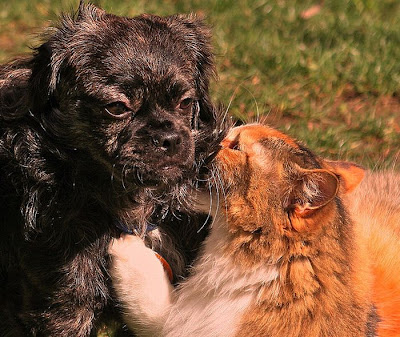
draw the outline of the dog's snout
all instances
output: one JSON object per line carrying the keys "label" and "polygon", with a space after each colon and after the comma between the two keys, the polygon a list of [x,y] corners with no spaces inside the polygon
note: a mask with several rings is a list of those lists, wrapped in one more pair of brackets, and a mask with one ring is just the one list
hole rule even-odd
{"label": "dog's snout", "polygon": [[169,156],[172,156],[176,154],[182,141],[181,137],[177,134],[172,133],[166,133],[153,137],[153,143],[159,148],[163,151]]}

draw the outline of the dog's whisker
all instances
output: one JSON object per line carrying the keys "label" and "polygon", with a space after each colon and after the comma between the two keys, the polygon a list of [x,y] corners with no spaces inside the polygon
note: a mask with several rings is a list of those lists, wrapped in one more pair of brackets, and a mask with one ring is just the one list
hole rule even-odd
{"label": "dog's whisker", "polygon": [[127,190],[125,183],[126,169],[127,164],[125,163],[123,166],[121,174],[121,183],[124,190]]}
{"label": "dog's whisker", "polygon": [[137,169],[135,169],[136,176],[138,181],[140,184],[144,184],[143,177],[141,175],[140,171]]}
{"label": "dog's whisker", "polygon": [[114,181],[114,173],[116,164],[115,163],[112,165],[111,180],[112,185]]}

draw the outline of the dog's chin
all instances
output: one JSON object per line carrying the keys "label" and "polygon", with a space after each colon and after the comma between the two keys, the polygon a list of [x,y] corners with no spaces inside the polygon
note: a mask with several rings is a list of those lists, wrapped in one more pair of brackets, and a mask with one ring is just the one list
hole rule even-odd
{"label": "dog's chin", "polygon": [[163,188],[166,186],[172,186],[178,184],[183,180],[184,172],[181,168],[174,166],[166,166],[164,167],[160,167],[155,171],[151,171],[144,173],[140,175],[141,177],[140,182],[144,185],[149,187],[153,187],[157,188],[158,187]]}
{"label": "dog's chin", "polygon": [[192,155],[182,159],[183,156],[176,156],[176,158],[160,158],[157,162],[147,163],[142,167],[138,169],[137,176],[141,179],[142,183],[148,186],[161,187],[165,185],[173,187],[178,184],[182,184],[185,180],[193,178],[194,174],[193,163]]}
{"label": "dog's chin", "polygon": [[125,168],[121,182],[126,190],[134,190],[137,188],[148,188],[164,192],[172,189],[179,185],[184,184],[184,182],[194,174],[192,168],[181,165],[180,166],[174,165],[163,165],[155,166],[151,167],[137,167]]}

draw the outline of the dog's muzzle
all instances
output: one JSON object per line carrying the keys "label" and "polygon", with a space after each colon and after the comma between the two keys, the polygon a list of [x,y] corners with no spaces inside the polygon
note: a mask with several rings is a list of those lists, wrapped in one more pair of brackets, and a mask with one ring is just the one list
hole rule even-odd
{"label": "dog's muzzle", "polygon": [[182,138],[179,134],[167,132],[162,132],[162,133],[152,136],[152,140],[153,144],[168,156],[171,157],[175,155],[179,152],[182,142]]}

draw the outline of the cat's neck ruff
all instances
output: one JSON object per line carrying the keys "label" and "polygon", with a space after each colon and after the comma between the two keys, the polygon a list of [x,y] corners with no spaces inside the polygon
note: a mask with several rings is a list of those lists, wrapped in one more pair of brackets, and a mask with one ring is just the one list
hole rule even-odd
{"label": "cat's neck ruff", "polygon": [[166,337],[181,337],[185,336],[200,337],[207,336],[230,337],[235,335],[240,324],[241,318],[251,304],[256,301],[262,288],[279,277],[279,271],[275,264],[260,265],[254,268],[246,270],[235,267],[232,257],[223,250],[229,242],[229,234],[225,216],[218,212],[214,218],[212,231],[206,240],[200,258],[196,263],[191,275],[180,287],[176,293],[176,302],[170,314],[162,335]]}
{"label": "cat's neck ruff", "polygon": [[226,251],[226,247],[230,242],[228,227],[225,216],[219,211],[215,216],[212,225],[212,230],[209,236],[206,240],[201,254],[201,258],[197,261],[192,278],[198,278],[198,282],[202,284],[208,284],[213,288],[213,292],[218,291],[220,286],[222,291],[244,291],[249,288],[253,290],[259,286],[277,279],[279,274],[277,265],[265,260],[265,264],[258,265],[253,268],[244,269],[234,266],[233,256]]}

